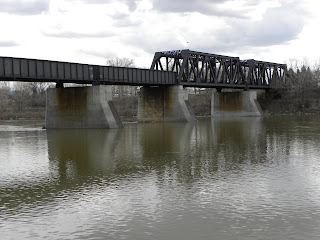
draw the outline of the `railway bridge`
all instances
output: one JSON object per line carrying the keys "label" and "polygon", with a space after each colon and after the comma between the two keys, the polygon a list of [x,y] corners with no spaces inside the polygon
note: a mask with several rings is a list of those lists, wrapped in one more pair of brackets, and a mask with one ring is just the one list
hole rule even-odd
{"label": "railway bridge", "polygon": [[[0,81],[51,82],[56,83],[56,88],[47,89],[46,128],[115,128],[122,127],[121,121],[113,104],[110,85],[122,85],[141,86],[139,95],[138,108],[138,121],[195,121],[195,116],[188,101],[188,92],[185,87],[214,88],[218,91],[212,94],[211,111],[211,116],[249,116],[262,115],[257,102],[257,90],[267,90],[286,80],[286,65],[275,63],[252,60],[240,60],[240,58],[193,51],[188,49],[183,50],[156,52],[150,69],[145,69],[95,65],[34,59],[7,57],[0,57]],[[88,84],[92,86],[80,87],[64,87],[64,83]]]}

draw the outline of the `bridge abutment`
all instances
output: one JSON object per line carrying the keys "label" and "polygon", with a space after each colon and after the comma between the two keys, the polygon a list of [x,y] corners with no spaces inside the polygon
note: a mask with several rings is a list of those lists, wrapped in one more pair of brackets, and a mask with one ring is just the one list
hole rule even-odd
{"label": "bridge abutment", "polygon": [[222,117],[237,116],[241,117],[248,116],[258,116],[262,115],[262,111],[260,106],[257,100],[257,91],[238,91],[234,92],[216,92],[212,94],[211,103],[211,117]]}
{"label": "bridge abutment", "polygon": [[58,88],[51,88],[47,90],[46,115],[46,128],[117,128],[122,127],[121,121],[113,104],[111,87],[102,85],[98,86],[82,87]]}
{"label": "bridge abutment", "polygon": [[195,121],[196,119],[188,100],[188,92],[181,86],[166,86],[162,87],[145,87],[141,88],[138,99],[138,115],[137,117],[139,122],[152,122],[175,121]]}

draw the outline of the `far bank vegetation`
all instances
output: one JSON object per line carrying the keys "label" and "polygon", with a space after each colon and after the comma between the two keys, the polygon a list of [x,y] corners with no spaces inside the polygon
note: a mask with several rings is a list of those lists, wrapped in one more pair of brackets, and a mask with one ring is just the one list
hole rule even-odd
{"label": "far bank vegetation", "polygon": [[296,60],[290,60],[289,67],[286,78],[286,81],[280,83],[259,99],[262,108],[266,114],[320,114],[320,62],[316,64],[312,65],[307,62],[301,63]]}

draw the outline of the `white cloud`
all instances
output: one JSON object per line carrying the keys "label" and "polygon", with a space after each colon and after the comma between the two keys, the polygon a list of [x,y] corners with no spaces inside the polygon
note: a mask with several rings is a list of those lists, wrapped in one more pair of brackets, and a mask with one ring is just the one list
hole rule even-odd
{"label": "white cloud", "polygon": [[312,57],[320,56],[320,51],[317,46],[320,39],[317,29],[320,23],[317,11],[320,7],[318,1],[308,0],[304,1],[288,0],[181,0],[174,1],[164,0],[120,0],[56,0],[52,1],[28,0],[20,0],[6,1],[0,0],[1,5],[0,16],[0,21],[7,23],[2,25],[0,40],[0,55],[37,58],[90,63],[97,64],[104,64],[106,58],[115,57],[122,57],[133,58],[139,66],[150,66],[154,52],[165,50],[183,49],[187,48],[199,51],[271,61],[282,61],[292,57],[306,55]]}

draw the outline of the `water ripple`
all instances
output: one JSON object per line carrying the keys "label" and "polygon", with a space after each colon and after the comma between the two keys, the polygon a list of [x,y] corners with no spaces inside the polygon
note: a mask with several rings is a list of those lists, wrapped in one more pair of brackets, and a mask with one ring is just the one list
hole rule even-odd
{"label": "water ripple", "polygon": [[2,152],[0,159],[0,226],[2,239],[247,239],[318,239],[320,234],[320,181],[319,142],[320,130],[317,117],[304,119],[286,117],[261,119],[252,118],[228,121],[202,120],[195,125],[183,124],[127,125],[123,131],[114,130],[23,131],[19,125],[19,131],[6,131],[4,126],[0,127],[0,145]]}

